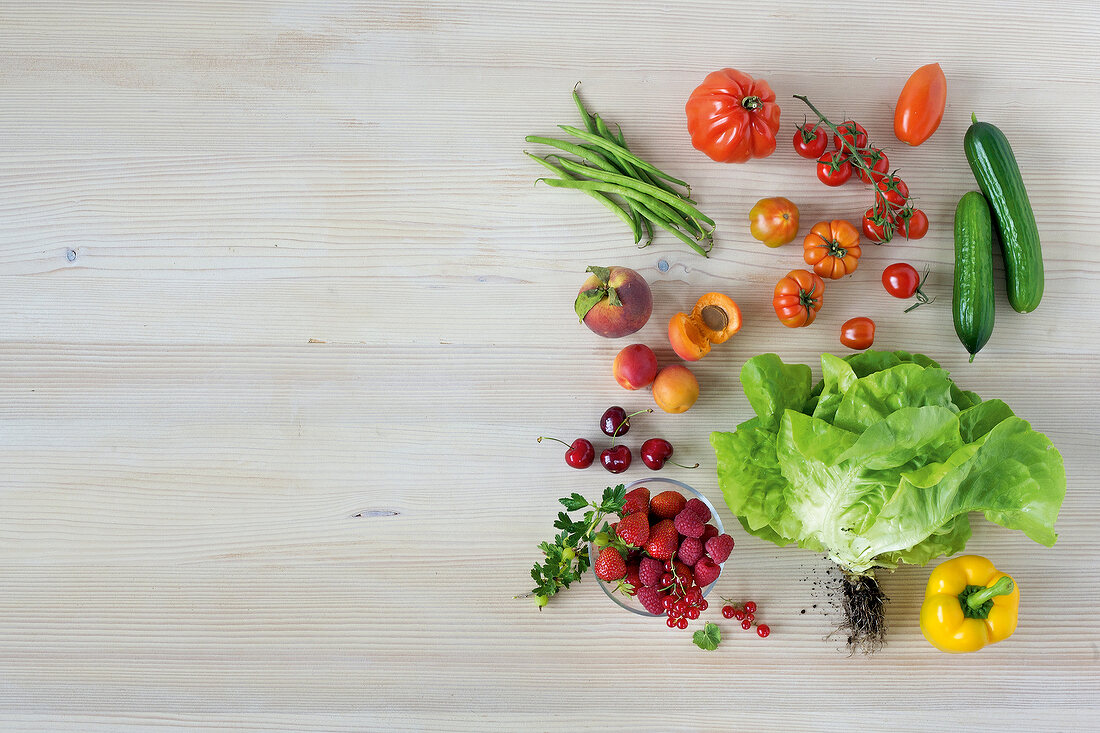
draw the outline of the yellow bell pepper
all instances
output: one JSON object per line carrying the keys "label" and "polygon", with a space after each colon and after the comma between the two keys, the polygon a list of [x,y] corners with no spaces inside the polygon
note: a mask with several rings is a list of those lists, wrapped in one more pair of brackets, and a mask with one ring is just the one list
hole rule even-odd
{"label": "yellow bell pepper", "polygon": [[1011,577],[998,571],[988,559],[973,555],[965,555],[943,562],[931,573],[926,589],[925,599],[920,612],[920,627],[926,639],[934,646],[944,652],[955,653],[972,652],[1007,638],[1016,630],[1020,591]]}

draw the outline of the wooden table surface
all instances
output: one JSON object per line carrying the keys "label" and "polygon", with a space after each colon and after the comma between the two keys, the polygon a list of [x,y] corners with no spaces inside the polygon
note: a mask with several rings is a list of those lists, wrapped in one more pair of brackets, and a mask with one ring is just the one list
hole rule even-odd
{"label": "wooden table surface", "polygon": [[[773,730],[778,731],[1095,730],[1100,707],[1098,421],[1100,155],[1096,152],[1100,13],[1093,2],[881,3],[870,5],[624,2],[133,2],[6,3],[0,14],[0,729],[25,731],[260,730]],[[703,394],[690,413],[639,418],[630,437],[666,436],[698,470],[665,469],[721,504],[708,435],[750,415],[736,376],[749,355],[769,351],[812,365],[822,351],[839,351],[838,325],[855,314],[875,317],[880,348],[921,351],[942,362],[965,388],[1004,399],[1062,450],[1070,483],[1052,550],[978,519],[969,550],[990,556],[1022,584],[1021,626],[1012,640],[973,655],[943,656],[920,636],[916,614],[929,569],[909,567],[881,576],[889,602],[890,645],[874,657],[850,656],[828,634],[837,621],[821,556],[735,533],[737,544],[717,593],[756,601],[774,634],[764,641],[723,623],[728,638],[716,653],[696,650],[687,634],[616,610],[589,578],[539,612],[525,599],[537,542],[549,536],[559,496],[617,482],[598,466],[578,473],[535,436],[598,437],[597,418],[607,406],[647,407],[648,392],[625,393],[610,377],[610,359],[628,341],[648,342],[670,364],[663,324],[708,289],[729,293],[744,309],[743,331],[696,366]],[[793,125],[805,116],[793,93],[806,93],[832,116],[858,118],[885,147],[932,221],[927,238],[869,249],[857,275],[835,286],[812,329],[782,329],[768,305],[775,280],[801,262],[797,246],[769,251],[747,235],[746,212],[763,195],[785,195],[801,204],[803,221],[859,217],[871,199],[861,185],[828,190],[789,146]],[[996,332],[971,366],[951,327],[952,211],[961,194],[976,187],[961,148],[971,111],[1002,128],[1013,144],[1036,211],[1047,268],[1046,296],[1036,313],[1015,315],[999,292]],[[524,134],[551,134],[578,119],[568,94],[577,81],[590,107],[623,126],[637,151],[687,180],[720,227],[712,258],[703,260],[666,236],[637,251],[621,223],[584,196],[532,184],[541,171],[522,155]],[[783,102],[783,138],[774,157],[744,165],[715,164],[689,145],[682,103],[707,72],[726,65],[768,79]],[[589,264],[632,266],[651,281],[653,320],[631,340],[604,341],[576,323],[571,301]],[[926,145],[908,150],[891,136],[892,105],[909,72],[939,60],[951,90],[943,125]],[[930,270],[935,305],[907,314],[877,284],[882,266],[901,259]],[[638,463],[623,480],[652,475]]]}

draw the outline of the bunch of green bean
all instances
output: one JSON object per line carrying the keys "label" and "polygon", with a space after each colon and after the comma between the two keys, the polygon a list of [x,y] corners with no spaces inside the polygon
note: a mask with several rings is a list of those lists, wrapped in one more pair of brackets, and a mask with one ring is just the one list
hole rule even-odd
{"label": "bunch of green bean", "polygon": [[[548,137],[526,136],[525,141],[550,146],[576,156],[580,161],[554,154],[543,157],[524,152],[559,177],[537,179],[555,187],[577,189],[594,198],[624,221],[630,227],[637,245],[646,236],[644,247],[653,241],[654,225],[671,233],[701,255],[707,256],[713,244],[714,221],[697,209],[686,183],[669,175],[632,153],[627,146],[620,127],[614,135],[600,116],[588,113],[575,88],[573,98],[583,118],[585,130],[561,124],[559,129],[584,142],[580,144]],[[680,193],[674,186],[683,187],[688,193]]]}

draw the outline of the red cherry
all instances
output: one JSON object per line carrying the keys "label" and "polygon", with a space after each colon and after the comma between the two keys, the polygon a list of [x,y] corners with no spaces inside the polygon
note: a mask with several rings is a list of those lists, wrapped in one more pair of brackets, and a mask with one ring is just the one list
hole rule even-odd
{"label": "red cherry", "polygon": [[580,438],[575,440],[570,444],[555,438],[545,438],[541,436],[536,439],[540,444],[543,439],[553,440],[569,447],[565,454],[565,458],[567,465],[579,469],[585,469],[592,465],[595,457],[595,452],[592,443],[586,439]]}
{"label": "red cherry", "polygon": [[602,465],[610,472],[616,474],[621,473],[627,470],[631,463],[632,455],[629,448],[624,445],[618,445],[604,450],[600,455]]}
{"label": "red cherry", "polygon": [[757,628],[757,633],[761,638],[765,638],[769,636],[770,632],[770,628],[765,624],[760,624]]}
{"label": "red cherry", "polygon": [[612,406],[606,410],[601,417],[600,422],[600,426],[603,433],[613,437],[625,435],[629,430],[630,427],[629,418],[639,414],[654,412],[651,408],[628,414],[625,409],[619,406]]}
{"label": "red cherry", "polygon": [[749,614],[754,614],[757,609],[756,602],[751,601],[744,603],[744,610]]}
{"label": "red cherry", "polygon": [[735,609],[730,605],[726,605],[721,610],[723,617],[727,619],[732,619],[735,613]]}
{"label": "red cherry", "polygon": [[696,468],[700,465],[698,463],[693,466],[685,466],[669,461],[673,453],[673,445],[668,441],[661,438],[652,438],[645,441],[641,446],[640,453],[643,463],[652,470],[660,470],[666,462],[670,462],[675,465],[685,468]]}

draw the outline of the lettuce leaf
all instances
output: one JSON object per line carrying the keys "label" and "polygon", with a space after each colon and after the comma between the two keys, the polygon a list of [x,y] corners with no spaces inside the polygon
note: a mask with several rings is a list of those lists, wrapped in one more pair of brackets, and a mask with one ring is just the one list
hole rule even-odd
{"label": "lettuce leaf", "polygon": [[808,366],[784,364],[774,353],[751,358],[741,370],[742,385],[757,416],[739,425],[734,432],[713,432],[710,439],[717,456],[719,483],[728,506],[748,532],[779,545],[791,544],[821,552],[852,572],[863,573],[874,567],[895,567],[900,563],[924,564],[937,557],[960,552],[971,535],[969,512],[983,512],[987,519],[1048,546],[1057,540],[1053,529],[1067,486],[1061,456],[1046,436],[1034,431],[1001,400],[982,401],[976,394],[959,389],[937,363],[919,354],[868,351],[843,359],[827,354],[822,356],[822,380],[814,386]]}

